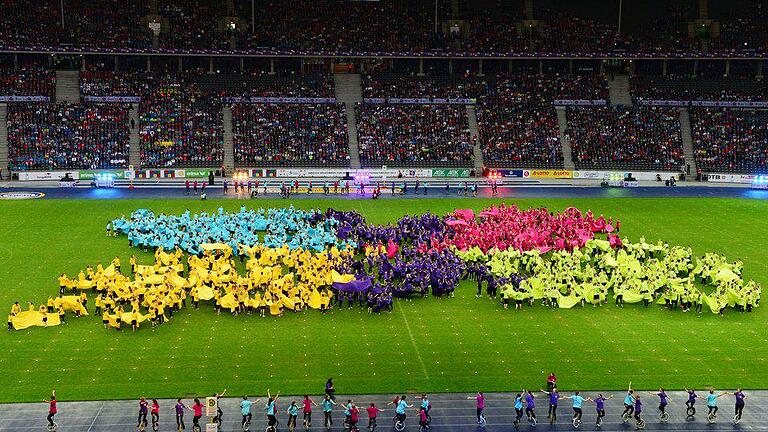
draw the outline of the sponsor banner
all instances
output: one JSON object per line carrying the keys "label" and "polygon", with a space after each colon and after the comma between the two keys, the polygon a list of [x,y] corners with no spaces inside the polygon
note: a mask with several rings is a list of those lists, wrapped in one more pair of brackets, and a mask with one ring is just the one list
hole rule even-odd
{"label": "sponsor banner", "polygon": [[265,174],[271,174],[271,170],[275,172],[276,177],[315,178],[323,177],[336,178],[340,178],[344,177],[348,174],[353,178],[360,175],[372,178],[396,178],[401,175],[408,178],[421,178],[432,177],[433,169],[400,169],[396,168],[388,169],[363,169],[357,170],[346,168],[331,169],[311,168],[293,168],[279,169],[272,170],[268,169],[263,170]]}
{"label": "sponsor banner", "polygon": [[470,177],[471,169],[432,169],[431,177],[440,177],[461,178],[465,178]]}
{"label": "sponsor banner", "polygon": [[635,179],[641,181],[657,181],[657,176],[661,176],[662,180],[666,180],[672,177],[678,178],[679,173],[673,172],[668,172],[660,171],[656,172],[638,171],[586,171],[581,170],[577,171],[573,171],[573,179],[590,180],[622,179],[630,175]]}
{"label": "sponsor banner", "polygon": [[768,108],[768,102],[760,101],[712,101],[700,100],[692,101],[670,100],[640,100],[637,102],[641,105],[658,106],[664,106],[683,107],[687,106],[702,107],[723,107],[746,108]]}
{"label": "sponsor banner", "polygon": [[573,179],[603,179],[607,174],[607,172],[595,171],[573,171]]}
{"label": "sponsor banner", "polygon": [[580,99],[576,100],[568,99],[557,99],[553,101],[553,105],[558,106],[597,106],[606,105],[607,101],[603,99],[593,100],[586,100]]}
{"label": "sponsor banner", "polygon": [[84,102],[93,102],[116,103],[140,103],[141,98],[137,96],[86,96],[83,98]]}
{"label": "sponsor banner", "polygon": [[100,170],[85,170],[79,171],[78,178],[81,180],[94,180],[96,177],[96,175],[103,174],[111,174],[114,179],[121,179],[126,178],[127,171],[122,171]]}
{"label": "sponsor banner", "polygon": [[45,196],[45,194],[40,192],[2,192],[0,195],[0,200],[23,200],[36,199],[41,198]]}
{"label": "sponsor banner", "polygon": [[19,180],[26,181],[59,180],[67,174],[74,179],[79,179],[79,171],[23,171],[18,173]]}
{"label": "sponsor banner", "polygon": [[503,177],[507,177],[522,178],[523,176],[523,171],[525,170],[519,169],[515,169],[511,170],[507,169],[500,169],[496,170],[492,170],[495,172],[499,174]]}
{"label": "sponsor banner", "polygon": [[44,96],[0,96],[0,103],[11,102],[49,102],[51,97]]}
{"label": "sponsor banner", "polygon": [[221,97],[221,103],[249,103],[253,104],[258,103],[272,103],[276,104],[281,103],[336,103],[336,98],[318,98],[296,97]]}
{"label": "sponsor banner", "polygon": [[728,174],[710,173],[712,174],[707,174],[708,182],[725,183],[731,183],[750,184],[754,182],[756,175],[736,174]]}
{"label": "sponsor banner", "polygon": [[213,168],[188,168],[184,170],[183,177],[188,178],[208,178],[210,172],[214,172],[217,171]]}
{"label": "sponsor banner", "polygon": [[463,105],[471,105],[476,103],[476,99],[460,98],[450,99],[452,98],[366,98],[363,103],[376,104],[382,104],[386,103],[391,104],[440,104]]}
{"label": "sponsor banner", "polygon": [[573,178],[573,172],[569,170],[523,170],[523,177],[526,178],[566,179],[570,179]]}

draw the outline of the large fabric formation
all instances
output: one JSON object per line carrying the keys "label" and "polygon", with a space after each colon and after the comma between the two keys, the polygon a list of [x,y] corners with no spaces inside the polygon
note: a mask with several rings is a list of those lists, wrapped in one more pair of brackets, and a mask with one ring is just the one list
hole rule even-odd
{"label": "large fabric formation", "polygon": [[34,310],[22,311],[10,318],[13,328],[17,330],[27,329],[27,328],[36,326],[41,327],[47,327],[61,325],[60,316],[56,313],[47,313]]}
{"label": "large fabric formation", "polygon": [[[604,240],[592,239],[570,252],[565,250],[548,253],[532,250],[522,252],[516,249],[494,250],[486,254],[476,247],[456,252],[466,262],[485,269],[492,275],[499,278],[520,278],[517,282],[504,284],[501,288],[502,299],[521,301],[541,300],[553,306],[570,308],[580,303],[600,304],[608,300],[609,290],[619,303],[656,303],[690,308],[698,304],[707,305],[713,313],[720,313],[727,307],[737,307],[742,310],[749,310],[759,305],[761,292],[759,284],[751,280],[745,283],[741,276],[742,262],[729,263],[725,257],[711,253],[694,260],[691,249],[661,243],[649,244],[642,238],[639,243],[631,243],[625,238],[620,245]],[[704,287],[712,288],[707,292]]]}
{"label": "large fabric formation", "polygon": [[[187,261],[188,275],[184,277],[183,253],[178,248],[171,252],[157,248],[154,265],[138,265],[135,258],[131,257],[132,279],[115,270],[118,260],[105,269],[100,264],[95,271],[91,266],[71,281],[63,274],[59,282],[68,290],[95,290],[98,294],[95,307],[103,310],[102,319],[105,325],[119,329],[122,323],[140,325],[147,320],[157,325],[167,321],[166,315],[185,306],[188,297],[197,305],[200,301],[213,303],[217,310],[227,309],[234,314],[246,311],[268,311],[273,315],[281,315],[284,309],[297,312],[306,308],[323,309],[328,308],[335,292],[348,289],[344,285],[356,283],[353,275],[339,273],[336,269],[344,259],[352,258],[352,248],[340,250],[334,246],[321,253],[313,253],[308,250],[288,247],[272,248],[261,245],[248,246],[240,245],[241,254],[247,257],[244,274],[238,273],[232,248],[225,244],[201,244],[202,256],[189,255]],[[63,296],[65,311],[69,300],[80,296]]]}
{"label": "large fabric formation", "polygon": [[335,232],[337,222],[331,218],[326,218],[320,223],[313,223],[315,211],[297,210],[293,208],[247,210],[243,206],[238,213],[228,213],[219,208],[217,213],[210,215],[204,212],[192,215],[189,211],[177,216],[157,215],[146,209],[141,209],[132,213],[129,219],[122,217],[111,222],[109,227],[116,232],[127,235],[131,246],[136,247],[173,249],[179,247],[186,252],[195,255],[201,253],[200,245],[204,243],[226,243],[238,254],[240,245],[250,246],[261,244],[270,247],[281,247],[286,244],[289,249],[308,249],[318,252],[323,251],[328,246],[335,246],[343,249],[354,244],[338,238]]}
{"label": "large fabric formation", "polygon": [[[561,213],[549,212],[546,208],[525,210],[503,205],[484,209],[477,219],[473,210],[458,210],[442,218],[430,214],[405,216],[392,225],[369,225],[358,212],[281,209],[242,210],[231,214],[219,209],[216,214],[157,216],[147,209],[134,212],[129,219],[114,219],[107,228],[127,235],[132,246],[156,249],[153,265],[140,265],[133,256],[130,261],[133,278],[123,274],[117,257],[107,266],[89,267],[70,280],[64,273],[58,280],[62,291],[79,291],[79,295],[61,295],[35,310],[33,305],[25,313],[15,304],[8,319],[15,328],[57,324],[66,311],[86,316],[87,290],[98,293],[95,304],[105,326],[119,328],[123,323],[138,328],[145,320],[160,325],[191,298],[197,308],[201,301],[211,303],[219,310],[279,315],[284,311],[325,310],[335,305],[366,306],[370,312],[391,311],[393,299],[414,296],[451,296],[462,279],[476,280],[479,292],[485,282],[492,297],[500,294],[505,303],[540,300],[554,307],[569,308],[579,304],[607,302],[611,291],[617,303],[664,303],[675,309],[705,305],[718,314],[728,307],[749,311],[760,304],[760,285],[742,279],[742,262],[732,262],[712,252],[696,259],[689,248],[646,242],[632,243],[614,233],[621,223],[570,207]],[[245,272],[238,272],[236,258],[245,263]],[[184,250],[190,253],[184,265]],[[261,239],[259,231],[269,232]]]}
{"label": "large fabric formation", "polygon": [[602,215],[595,219],[591,211],[582,214],[578,209],[571,207],[560,213],[551,213],[546,208],[523,210],[514,205],[508,206],[503,204],[483,210],[479,215],[479,222],[471,210],[459,210],[445,220],[453,232],[445,237],[447,242],[463,252],[475,246],[484,252],[494,249],[504,250],[510,248],[525,251],[536,249],[542,252],[574,249],[582,246],[589,240],[594,238],[595,233],[613,233],[621,224],[616,220],[615,227],[612,218],[605,219]]}

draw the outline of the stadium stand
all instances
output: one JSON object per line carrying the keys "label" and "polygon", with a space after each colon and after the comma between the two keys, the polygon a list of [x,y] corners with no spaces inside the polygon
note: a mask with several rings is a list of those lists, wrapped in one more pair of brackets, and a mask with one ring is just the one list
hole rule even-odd
{"label": "stadium stand", "polygon": [[768,173],[768,111],[762,110],[719,108],[690,108],[692,136],[697,166],[706,171],[744,173]]}
{"label": "stadium stand", "polygon": [[8,115],[9,143],[9,163],[13,170],[86,169],[127,168],[128,150],[128,111],[125,106],[101,104],[87,105],[45,104],[10,104]]}
{"label": "stadium stand", "polygon": [[0,96],[43,96],[53,98],[55,93],[55,75],[54,71],[48,69],[35,67],[23,67],[18,69],[6,68],[0,69]]}
{"label": "stadium stand", "polygon": [[234,104],[232,109],[233,115],[235,163],[239,166],[290,166],[297,167],[316,166],[337,167],[349,165],[349,146],[347,134],[345,109],[343,104]]}
{"label": "stadium stand", "polygon": [[630,80],[632,96],[636,103],[646,100],[702,101],[768,101],[768,86],[765,82],[752,79],[722,78],[700,78],[669,75],[665,77],[661,76],[647,76],[635,76]]}
{"label": "stadium stand", "polygon": [[479,137],[486,165],[494,168],[509,167],[563,168],[563,159],[559,136],[557,117],[553,103],[557,99],[584,100],[606,100],[609,95],[604,77],[588,75],[566,75],[544,76],[522,75],[502,76],[495,80],[489,80],[486,84],[486,90],[479,100],[478,119]]}
{"label": "stadium stand", "polygon": [[661,107],[634,108],[606,106],[608,107],[567,107],[568,130],[567,134],[572,146],[574,163],[578,169],[619,169],[680,170],[684,165],[679,116],[677,109]]}
{"label": "stadium stand", "polygon": [[186,73],[164,73],[146,77],[146,91],[141,98],[140,111],[141,162],[143,166],[160,168],[169,167],[219,167],[223,159],[223,129],[221,105],[217,97],[201,89],[195,79],[200,73],[190,72]]}
{"label": "stadium stand", "polygon": [[391,105],[362,103],[356,106],[357,126],[361,162],[365,167],[390,166],[435,166],[448,167],[471,166],[473,150],[465,107],[461,105]]}

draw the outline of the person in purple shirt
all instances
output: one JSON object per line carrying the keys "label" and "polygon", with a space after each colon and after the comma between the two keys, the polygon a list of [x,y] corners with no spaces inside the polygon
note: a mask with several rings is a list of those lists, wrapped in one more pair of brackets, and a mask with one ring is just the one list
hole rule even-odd
{"label": "person in purple shirt", "polygon": [[659,396],[659,404],[658,408],[660,413],[659,416],[663,420],[668,417],[666,411],[666,407],[669,401],[668,395],[666,393],[663,388],[659,388],[659,390],[657,393],[649,392],[649,394]]}
{"label": "person in purple shirt", "polygon": [[181,399],[177,399],[177,404],[175,405],[176,415],[176,421],[178,430],[184,430],[185,428],[184,419],[183,421],[185,405],[183,404]]}
{"label": "person in purple shirt", "polygon": [[685,404],[687,408],[686,407],[687,418],[692,419],[696,412],[695,406],[696,400],[698,396],[695,391],[696,390],[685,388],[685,390],[688,394],[688,399]]}
{"label": "person in purple shirt", "polygon": [[474,399],[477,401],[476,405],[476,409],[477,423],[480,424],[483,413],[485,402],[485,398],[483,393],[482,392],[478,392],[476,396],[472,397],[468,397],[468,399]]}
{"label": "person in purple shirt", "polygon": [[599,427],[602,425],[603,418],[605,415],[605,401],[612,398],[613,394],[608,396],[610,397],[606,398],[601,394],[597,394],[599,395],[595,398],[593,400],[596,405],[596,411],[597,417],[596,422],[596,426]]}
{"label": "person in purple shirt", "polygon": [[531,391],[527,391],[525,396],[526,404],[526,413],[528,420],[534,424],[536,424],[537,421],[535,413],[535,397]]}
{"label": "person in purple shirt", "polygon": [[548,418],[550,420],[550,424],[555,424],[557,414],[556,413],[559,400],[561,396],[560,395],[556,387],[553,387],[551,391],[544,391],[542,388],[540,391],[548,395],[549,399],[549,403]]}
{"label": "person in purple shirt", "polygon": [[743,392],[739,387],[736,392],[732,393],[735,397],[735,407],[734,422],[737,423],[741,420],[742,414],[745,404],[745,400],[746,396]]}
{"label": "person in purple shirt", "polygon": [[634,411],[634,418],[639,425],[642,421],[641,417],[642,407],[640,392],[635,392]]}

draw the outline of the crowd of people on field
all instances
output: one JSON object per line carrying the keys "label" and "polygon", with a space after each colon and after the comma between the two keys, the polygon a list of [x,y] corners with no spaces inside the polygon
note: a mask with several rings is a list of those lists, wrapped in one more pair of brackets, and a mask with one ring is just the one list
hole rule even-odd
{"label": "crowd of people on field", "polygon": [[349,164],[349,146],[346,123],[346,113],[344,104],[335,104],[234,104],[232,109],[235,161],[238,165],[245,166],[274,165],[294,165],[299,164],[319,166],[341,166]]}
{"label": "crowd of people on field", "polygon": [[650,169],[679,170],[684,164],[680,121],[677,109],[662,107],[637,108],[605,106],[601,107],[568,107],[566,114],[568,125],[566,134],[571,144],[573,159],[578,168],[590,168],[613,169],[632,167]]}
{"label": "crowd of people on field", "polygon": [[123,168],[127,166],[129,138],[128,111],[125,106],[102,104],[69,105],[65,104],[13,104],[9,106],[8,119],[9,163],[12,170],[48,170],[65,168],[85,169]]}

